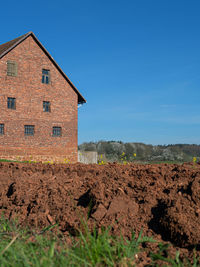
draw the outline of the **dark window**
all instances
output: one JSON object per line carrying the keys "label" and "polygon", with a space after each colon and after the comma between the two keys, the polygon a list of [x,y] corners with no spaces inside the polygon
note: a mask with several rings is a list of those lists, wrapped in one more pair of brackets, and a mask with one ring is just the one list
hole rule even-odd
{"label": "dark window", "polygon": [[34,125],[24,125],[24,132],[25,136],[33,136],[34,134]]}
{"label": "dark window", "polygon": [[17,76],[17,63],[14,61],[7,61],[7,75],[10,76]]}
{"label": "dark window", "polygon": [[7,100],[7,108],[10,109],[16,109],[16,98],[14,98],[8,97]]}
{"label": "dark window", "polygon": [[54,126],[53,129],[53,136],[61,136],[61,127]]}
{"label": "dark window", "polygon": [[4,124],[0,124],[0,135],[4,135]]}
{"label": "dark window", "polygon": [[42,72],[42,83],[49,84],[50,82],[50,70],[43,69]]}
{"label": "dark window", "polygon": [[43,111],[46,112],[50,112],[50,102],[48,101],[43,101]]}

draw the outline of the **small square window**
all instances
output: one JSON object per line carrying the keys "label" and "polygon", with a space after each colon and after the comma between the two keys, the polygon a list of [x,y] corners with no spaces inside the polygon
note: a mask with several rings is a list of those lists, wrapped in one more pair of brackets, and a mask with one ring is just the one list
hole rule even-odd
{"label": "small square window", "polygon": [[42,83],[47,84],[51,83],[50,82],[50,70],[42,69]]}
{"label": "small square window", "polygon": [[35,128],[34,130],[35,126],[33,125],[24,125],[24,135],[27,136],[33,136],[34,134],[34,132]]}
{"label": "small square window", "polygon": [[16,109],[16,98],[8,97],[7,100],[7,108],[10,109]]}
{"label": "small square window", "polygon": [[61,136],[61,129],[62,131],[61,127],[54,126],[53,129],[53,133],[52,131],[53,136]]}
{"label": "small square window", "polygon": [[17,76],[17,62],[13,61],[9,61],[11,60],[7,61],[7,75],[10,76]]}
{"label": "small square window", "polygon": [[50,112],[50,102],[48,101],[43,101],[43,111],[46,112]]}
{"label": "small square window", "polygon": [[0,135],[4,135],[4,124],[0,124]]}

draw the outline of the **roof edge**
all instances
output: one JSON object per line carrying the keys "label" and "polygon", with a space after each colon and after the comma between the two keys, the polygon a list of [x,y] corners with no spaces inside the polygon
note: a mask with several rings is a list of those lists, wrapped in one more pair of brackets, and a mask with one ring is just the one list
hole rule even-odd
{"label": "roof edge", "polygon": [[29,36],[34,33],[32,32],[28,32],[28,33],[21,36],[21,39],[20,36],[18,41],[17,41],[11,46],[0,55],[0,59],[3,57],[13,49],[19,44],[23,41]]}
{"label": "roof edge", "polygon": [[18,45],[30,36],[32,36],[36,42],[40,47],[43,51],[45,53],[55,66],[60,72],[62,75],[67,81],[71,86],[76,93],[77,93],[78,97],[78,104],[82,104],[87,102],[86,101],[84,97],[83,97],[75,86],[66,75],[62,70],[57,63],[45,48],[37,38],[33,32],[31,31],[26,34],[21,36],[21,38],[17,41],[0,55],[0,59],[8,53]]}

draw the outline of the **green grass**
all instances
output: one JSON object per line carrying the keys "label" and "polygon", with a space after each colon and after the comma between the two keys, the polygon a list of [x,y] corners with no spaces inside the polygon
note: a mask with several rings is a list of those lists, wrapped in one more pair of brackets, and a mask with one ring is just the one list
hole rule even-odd
{"label": "green grass", "polygon": [[[118,163],[121,164],[135,163],[138,164],[160,164],[164,163],[169,164],[181,164],[185,163],[185,161],[180,161],[176,160],[172,161],[167,160],[155,161],[151,161],[139,160],[134,159],[134,161],[123,160],[119,160]],[[3,159],[4,158],[0,159],[0,162],[7,162],[24,163],[38,163],[37,161],[31,160],[19,160]],[[103,165],[109,162],[103,161],[99,161],[98,163],[99,165]],[[48,164],[52,164],[52,161],[47,161],[45,162],[42,163]],[[186,162],[191,162],[192,161],[188,161]],[[69,162],[65,162],[65,164],[67,163]]]}
{"label": "green grass", "polygon": [[[0,266],[4,267],[43,266],[47,267],[52,266],[125,266],[137,266],[136,261],[142,251],[141,244],[152,242],[156,242],[152,238],[142,237],[142,231],[137,239],[133,233],[131,240],[127,240],[120,237],[114,237],[109,234],[109,230],[102,229],[101,233],[98,233],[94,230],[92,234],[84,223],[85,230],[75,239],[71,237],[72,242],[70,246],[65,242],[63,235],[58,231],[58,224],[44,228],[41,232],[24,228],[17,226],[17,222],[10,222],[2,217],[0,220]],[[187,261],[182,262],[179,257],[178,251],[174,260],[163,256],[167,247],[162,244],[158,244],[159,249],[157,254],[151,253],[152,264],[148,266],[191,266],[195,267],[200,266],[197,263],[198,259],[194,258],[193,266]],[[54,232],[52,232],[52,228],[54,228]],[[163,265],[159,265],[162,261]]]}
{"label": "green grass", "polygon": [[164,160],[162,161],[150,161],[146,163],[151,164],[181,164],[186,163],[184,161],[180,161],[176,160],[172,161],[168,160]]}
{"label": "green grass", "polygon": [[9,162],[22,163],[27,163],[30,161],[22,161],[18,160],[4,159],[0,159],[0,162]]}
{"label": "green grass", "polygon": [[0,162],[18,162],[14,160],[3,159],[0,159]]}

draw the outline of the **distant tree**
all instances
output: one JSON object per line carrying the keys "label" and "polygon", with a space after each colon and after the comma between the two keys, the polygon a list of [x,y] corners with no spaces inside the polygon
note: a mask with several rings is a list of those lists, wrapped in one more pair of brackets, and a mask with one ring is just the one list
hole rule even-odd
{"label": "distant tree", "polygon": [[105,155],[106,159],[110,161],[121,161],[121,157],[122,153],[125,153],[126,160],[131,161],[136,159],[133,156],[136,152],[137,160],[147,161],[164,160],[174,160],[191,161],[193,157],[200,157],[200,145],[180,144],[159,145],[155,146],[151,145],[147,145],[142,143],[124,143],[120,141],[115,141],[104,141],[84,143],[79,146],[79,150],[86,151],[96,151],[100,154]]}

